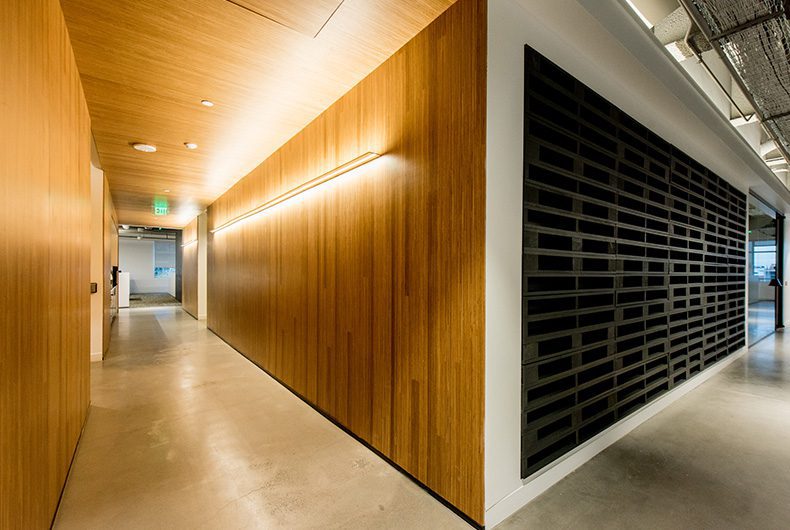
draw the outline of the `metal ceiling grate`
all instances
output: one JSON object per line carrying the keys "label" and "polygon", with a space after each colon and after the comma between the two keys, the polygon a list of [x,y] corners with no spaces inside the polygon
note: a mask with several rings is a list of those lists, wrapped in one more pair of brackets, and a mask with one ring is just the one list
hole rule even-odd
{"label": "metal ceiling grate", "polygon": [[720,53],[730,69],[735,79],[748,96],[766,128],[778,143],[786,159],[790,159],[790,122],[786,119],[790,114],[790,25],[787,8],[783,0],[681,0],[684,6],[708,39]]}
{"label": "metal ceiling grate", "polygon": [[790,35],[790,26],[784,17],[772,19],[722,38],[719,43],[727,57],[740,75],[767,120],[790,110],[790,63],[788,59],[788,43],[785,35]]}
{"label": "metal ceiling grate", "polygon": [[760,0],[756,1],[750,0],[694,0],[693,4],[705,19],[711,31],[714,35],[723,33],[768,16],[775,16],[783,12],[783,3],[778,0]]}
{"label": "metal ceiling grate", "polygon": [[783,147],[786,151],[790,151],[790,128],[790,115],[772,120],[766,121],[766,125],[773,135],[781,141]]}

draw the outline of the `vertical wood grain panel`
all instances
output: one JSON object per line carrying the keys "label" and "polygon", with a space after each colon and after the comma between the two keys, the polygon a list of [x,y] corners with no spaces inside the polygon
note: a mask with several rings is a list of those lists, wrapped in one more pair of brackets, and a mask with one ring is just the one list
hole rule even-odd
{"label": "vertical wood grain panel", "polygon": [[297,198],[209,237],[209,327],[232,345],[476,521],[483,523],[484,486],[483,479],[484,342],[485,116],[486,1],[460,0],[404,47],[208,208],[210,229],[369,150],[384,154],[380,159]]}
{"label": "vertical wood grain panel", "polygon": [[199,243],[195,242],[198,238],[198,219],[195,218],[183,228],[182,237],[183,244],[186,244],[182,248],[183,253],[182,262],[182,308],[194,318],[198,318],[198,247]]}
{"label": "vertical wood grain panel", "polygon": [[90,311],[90,120],[59,3],[55,0],[13,0],[0,2],[0,105],[0,141],[4,147],[0,154],[0,226],[0,354],[0,529],[45,528],[50,526],[86,414],[89,400]]}

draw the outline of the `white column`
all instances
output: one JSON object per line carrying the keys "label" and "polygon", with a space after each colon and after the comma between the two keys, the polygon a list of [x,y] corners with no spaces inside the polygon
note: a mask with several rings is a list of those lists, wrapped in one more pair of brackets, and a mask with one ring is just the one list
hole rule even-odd
{"label": "white column", "polygon": [[104,175],[102,170],[95,167],[92,162],[90,169],[91,181],[91,191],[90,238],[91,242],[90,275],[90,283],[97,283],[97,292],[90,295],[90,329],[90,360],[99,362],[103,360],[103,321],[104,279],[103,275],[104,261]]}

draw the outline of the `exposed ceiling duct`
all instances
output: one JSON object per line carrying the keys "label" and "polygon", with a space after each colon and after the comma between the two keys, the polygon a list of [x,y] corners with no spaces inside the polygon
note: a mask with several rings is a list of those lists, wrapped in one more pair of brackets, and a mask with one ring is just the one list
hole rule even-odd
{"label": "exposed ceiling duct", "polygon": [[708,40],[719,53],[767,129],[777,142],[785,159],[790,161],[790,72],[790,25],[787,6],[783,0],[680,0],[685,9]]}
{"label": "exposed ceiling duct", "polygon": [[140,227],[132,226],[127,228],[121,227],[118,231],[120,239],[134,239],[159,240],[163,241],[170,240],[175,241],[179,231],[154,227]]}

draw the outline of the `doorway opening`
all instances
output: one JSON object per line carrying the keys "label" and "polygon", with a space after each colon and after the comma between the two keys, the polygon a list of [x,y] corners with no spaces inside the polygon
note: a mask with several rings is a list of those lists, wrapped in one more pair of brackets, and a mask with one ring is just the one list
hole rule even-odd
{"label": "doorway opening", "polygon": [[135,308],[173,306],[181,306],[181,230],[123,225],[119,230],[119,255],[118,292],[119,308]]}
{"label": "doorway opening", "polygon": [[776,302],[781,299],[782,266],[781,261],[783,243],[781,229],[784,218],[769,206],[754,196],[749,197],[747,272],[748,276],[748,342],[750,346],[773,334],[781,322],[781,308]]}

